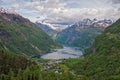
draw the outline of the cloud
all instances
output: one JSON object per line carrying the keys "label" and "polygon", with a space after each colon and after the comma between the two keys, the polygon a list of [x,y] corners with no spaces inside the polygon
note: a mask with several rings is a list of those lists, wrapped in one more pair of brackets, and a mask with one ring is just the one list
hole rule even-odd
{"label": "cloud", "polygon": [[70,23],[75,22],[81,19],[88,18],[97,18],[101,19],[106,18],[117,20],[116,19],[120,18],[120,0],[3,0],[4,3],[8,4],[7,7],[10,7],[14,9],[19,13],[24,16],[29,18],[30,20],[35,21],[38,19],[42,20],[42,19],[46,21],[46,22],[55,23],[64,23],[62,22]]}
{"label": "cloud", "polygon": [[115,4],[120,4],[120,0],[112,0],[112,3]]}
{"label": "cloud", "polygon": [[35,0],[37,1],[28,2],[27,1],[25,5],[31,7],[31,6],[34,7],[38,7],[51,8],[58,8],[63,7],[67,4],[63,3],[62,3],[58,0],[49,0],[39,1]]}
{"label": "cloud", "polygon": [[27,2],[25,5],[29,7],[36,7],[41,5],[41,3],[37,1],[35,2]]}
{"label": "cloud", "polygon": [[14,4],[12,4],[11,7],[12,9],[16,10],[20,9],[20,5],[16,3]]}

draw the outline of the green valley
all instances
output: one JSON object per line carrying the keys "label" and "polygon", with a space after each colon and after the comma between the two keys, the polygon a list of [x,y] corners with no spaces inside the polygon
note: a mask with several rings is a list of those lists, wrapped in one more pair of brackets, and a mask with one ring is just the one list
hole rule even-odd
{"label": "green valley", "polygon": [[[120,11],[119,9],[120,1],[116,0],[107,0],[101,1],[95,0],[92,2],[90,1],[80,0],[26,0],[0,0],[0,6],[0,80],[120,80],[120,22],[119,15]],[[4,7],[9,8],[9,9],[2,8]]]}

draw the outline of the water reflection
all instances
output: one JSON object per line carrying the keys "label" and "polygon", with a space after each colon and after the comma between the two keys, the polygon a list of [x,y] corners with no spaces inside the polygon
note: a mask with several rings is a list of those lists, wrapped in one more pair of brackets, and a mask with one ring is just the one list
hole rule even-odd
{"label": "water reflection", "polygon": [[71,58],[77,58],[81,56],[82,55],[82,51],[79,50],[74,48],[69,47],[65,47],[62,49],[57,49],[56,52],[49,53],[45,55],[41,56],[41,58],[48,59],[63,59],[66,58],[64,59]]}

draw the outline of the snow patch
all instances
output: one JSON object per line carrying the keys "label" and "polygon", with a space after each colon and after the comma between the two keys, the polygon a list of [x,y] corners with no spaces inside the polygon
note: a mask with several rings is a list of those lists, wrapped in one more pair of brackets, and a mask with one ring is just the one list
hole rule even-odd
{"label": "snow patch", "polygon": [[36,22],[38,23],[42,23],[40,24],[46,25],[51,28],[51,29],[56,30],[57,28],[50,24],[45,22],[39,21]]}

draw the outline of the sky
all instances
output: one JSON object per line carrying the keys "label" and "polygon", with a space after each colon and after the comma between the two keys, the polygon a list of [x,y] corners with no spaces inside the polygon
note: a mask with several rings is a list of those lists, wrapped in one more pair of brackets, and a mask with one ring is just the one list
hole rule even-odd
{"label": "sky", "polygon": [[120,0],[0,0],[0,6],[14,10],[21,15],[29,19],[33,22],[38,21],[36,20],[44,21],[50,23],[71,23],[76,22],[83,19],[87,18],[94,19],[94,18],[101,19],[109,19],[118,20],[116,19],[120,18]]}

